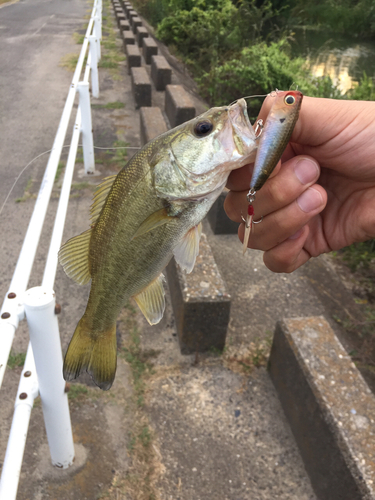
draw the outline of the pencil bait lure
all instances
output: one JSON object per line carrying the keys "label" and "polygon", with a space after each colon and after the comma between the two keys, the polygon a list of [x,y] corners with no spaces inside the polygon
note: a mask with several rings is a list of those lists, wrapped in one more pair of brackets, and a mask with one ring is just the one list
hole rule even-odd
{"label": "pencil bait lure", "polygon": [[260,136],[253,172],[250,184],[250,189],[247,196],[248,206],[248,212],[245,223],[245,232],[243,246],[243,253],[245,253],[253,224],[257,222],[253,220],[254,211],[253,204],[256,193],[262,187],[273,171],[285,150],[293,131],[298,118],[303,98],[303,94],[298,91],[275,91],[275,100],[272,106]]}

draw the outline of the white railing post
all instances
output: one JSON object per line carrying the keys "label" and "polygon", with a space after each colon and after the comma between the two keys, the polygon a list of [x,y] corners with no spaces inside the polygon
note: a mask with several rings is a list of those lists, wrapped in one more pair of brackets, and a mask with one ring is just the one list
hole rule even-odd
{"label": "white railing post", "polygon": [[91,77],[92,93],[93,97],[98,98],[99,96],[99,84],[98,69],[97,62],[98,64],[97,42],[97,38],[94,34],[89,36],[90,48],[90,59]]}
{"label": "white railing post", "polygon": [[86,174],[91,174],[95,173],[95,162],[93,142],[92,125],[90,101],[89,86],[89,82],[78,82],[79,100],[79,105],[81,113],[81,127],[84,161],[84,165]]}
{"label": "white railing post", "polygon": [[57,318],[55,312],[55,295],[52,290],[41,287],[35,287],[28,290],[25,294],[25,311],[35,363],[48,442],[52,460],[52,464],[59,468],[66,468],[73,464],[74,456],[74,448],[70,416],[67,395],[65,391],[65,383],[62,373],[62,352]]}

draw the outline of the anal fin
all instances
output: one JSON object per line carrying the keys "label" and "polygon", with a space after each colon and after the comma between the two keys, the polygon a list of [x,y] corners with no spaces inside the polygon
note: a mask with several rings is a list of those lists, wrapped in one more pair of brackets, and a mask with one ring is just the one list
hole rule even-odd
{"label": "anal fin", "polygon": [[147,320],[151,325],[156,324],[162,319],[165,307],[164,287],[163,286],[164,276],[161,274],[153,281],[141,292],[134,297],[135,301]]}

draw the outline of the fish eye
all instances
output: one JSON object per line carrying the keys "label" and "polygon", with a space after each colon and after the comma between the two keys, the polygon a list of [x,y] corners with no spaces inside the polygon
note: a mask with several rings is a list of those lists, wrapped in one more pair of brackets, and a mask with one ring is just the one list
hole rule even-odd
{"label": "fish eye", "polygon": [[213,124],[209,121],[201,121],[203,122],[199,122],[195,125],[194,130],[195,134],[199,137],[202,137],[208,135],[213,129]]}
{"label": "fish eye", "polygon": [[294,104],[296,100],[294,96],[289,94],[289,95],[286,96],[284,100],[285,104],[289,105],[293,105]]}

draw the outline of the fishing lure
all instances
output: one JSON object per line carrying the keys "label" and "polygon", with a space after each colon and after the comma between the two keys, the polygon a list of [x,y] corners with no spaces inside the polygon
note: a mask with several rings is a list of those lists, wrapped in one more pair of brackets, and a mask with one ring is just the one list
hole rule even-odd
{"label": "fishing lure", "polygon": [[258,221],[253,221],[254,211],[253,204],[255,199],[256,193],[262,187],[273,171],[285,150],[293,131],[298,118],[303,98],[303,94],[298,91],[275,91],[275,100],[268,115],[266,122],[261,132],[252,176],[250,184],[250,189],[247,195],[248,207],[248,211],[245,223],[245,232],[243,244],[243,254],[245,253],[253,224],[261,222],[262,218]]}

